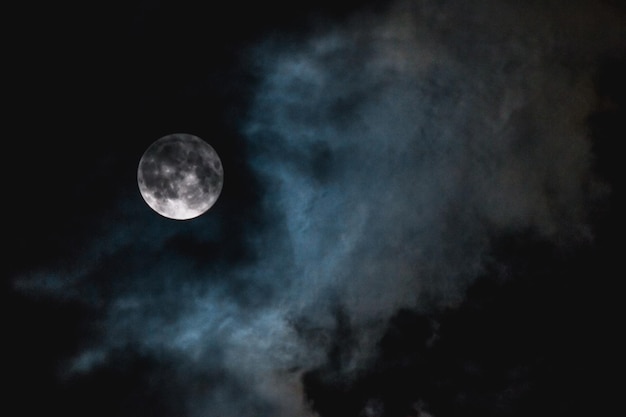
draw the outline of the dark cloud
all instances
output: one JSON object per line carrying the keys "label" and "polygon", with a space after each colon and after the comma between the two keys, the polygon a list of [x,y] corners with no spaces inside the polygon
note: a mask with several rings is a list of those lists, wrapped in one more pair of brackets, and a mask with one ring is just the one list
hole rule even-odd
{"label": "dark cloud", "polygon": [[[499,243],[505,256],[498,256],[498,266],[477,279],[458,308],[427,314],[401,309],[391,319],[385,333],[377,345],[375,357],[367,368],[356,374],[337,374],[331,354],[324,366],[312,370],[304,376],[306,394],[319,414],[328,416],[351,415],[366,412],[372,400],[384,407],[386,416],[420,415],[413,408],[417,403],[434,415],[458,416],[472,414],[507,416],[528,415],[586,415],[596,412],[608,412],[616,406],[619,397],[606,375],[618,354],[614,347],[618,300],[606,297],[605,289],[617,260],[606,255],[599,255],[588,247],[579,248],[574,256],[563,257],[561,251],[548,242],[516,237],[503,239]],[[503,263],[510,267],[506,272],[500,269]]]}
{"label": "dark cloud", "polygon": [[[17,260],[10,281],[13,311],[25,318],[31,334],[14,325],[10,334],[24,337],[28,357],[37,355],[36,344],[52,343],[32,365],[20,360],[12,369],[21,396],[42,366],[47,379],[31,391],[52,402],[50,408],[70,415],[285,416],[417,416],[590,414],[605,397],[593,382],[603,378],[601,352],[593,341],[611,344],[610,336],[597,334],[595,321],[615,313],[610,307],[594,312],[612,286],[614,197],[619,190],[616,147],[623,111],[619,50],[625,27],[623,11],[606,2],[483,2],[399,1],[354,9],[351,4],[313,15],[293,11],[295,25],[277,14],[265,24],[283,29],[268,35],[262,22],[207,54],[224,58],[216,67],[202,61],[180,64],[188,56],[198,56],[197,41],[179,50],[177,45],[189,36],[214,38],[216,29],[197,15],[190,26],[180,24],[196,7],[172,13],[173,30],[153,26],[172,9],[168,2],[141,9],[135,41],[142,49],[129,76],[136,84],[119,115],[141,107],[134,129],[150,125],[117,160],[124,138],[113,139],[85,180],[72,182],[70,170],[55,176],[76,188],[44,191],[47,200],[62,194],[59,225],[35,225],[19,240],[22,250],[41,234],[43,241],[32,243],[33,262]],[[136,163],[151,141],[173,131],[187,131],[207,139],[221,155],[225,173],[224,191],[210,213],[188,222],[170,222],[149,211],[136,190]],[[84,211],[73,217],[66,210],[85,195]],[[170,77],[178,80],[157,91],[151,87]],[[170,60],[149,70],[162,53]],[[45,171],[54,164],[39,157]]]}

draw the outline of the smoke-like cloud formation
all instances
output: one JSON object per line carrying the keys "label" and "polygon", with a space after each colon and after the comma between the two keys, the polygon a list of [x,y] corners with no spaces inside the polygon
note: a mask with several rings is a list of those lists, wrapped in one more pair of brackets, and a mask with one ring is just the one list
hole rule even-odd
{"label": "smoke-like cloud formation", "polygon": [[[427,1],[401,1],[379,14],[362,10],[340,24],[321,25],[304,35],[269,38],[252,50],[249,61],[261,79],[241,130],[250,148],[250,163],[264,192],[260,211],[264,225],[246,230],[241,238],[250,255],[236,263],[222,253],[208,253],[229,236],[221,223],[223,211],[188,225],[159,223],[145,215],[145,209],[123,201],[107,221],[127,224],[101,232],[81,258],[55,273],[45,269],[17,279],[14,286],[27,293],[40,293],[82,302],[99,311],[92,324],[93,336],[60,370],[65,379],[80,378],[118,361],[119,352],[133,351],[170,365],[175,375],[168,383],[182,391],[184,407],[177,415],[204,416],[266,415],[291,417],[315,414],[304,396],[302,373],[325,365],[334,348],[337,373],[346,378],[368,365],[390,318],[403,308],[423,312],[460,303],[467,288],[491,260],[493,239],[504,234],[529,233],[560,245],[572,245],[593,238],[587,223],[590,207],[607,189],[593,177],[591,146],[587,136],[586,118],[597,106],[592,78],[599,57],[616,47],[624,32],[610,6],[588,1],[568,2],[447,2]],[[384,416],[384,404],[373,398],[364,404],[363,416]],[[428,415],[416,402],[415,412]]]}
{"label": "smoke-like cloud formation", "polygon": [[255,164],[275,190],[266,197],[269,209],[283,213],[296,272],[294,297],[313,310],[324,310],[324,300],[339,299],[356,327],[382,321],[399,308],[426,308],[459,300],[467,284],[480,274],[489,254],[491,238],[506,233],[527,232],[567,244],[590,238],[586,218],[591,200],[603,192],[590,173],[592,158],[585,123],[595,104],[590,70],[600,48],[617,43],[619,26],[612,24],[608,9],[595,21],[585,21],[587,2],[561,10],[544,5],[534,7],[487,2],[475,7],[427,2],[398,2],[384,17],[366,14],[295,44],[279,39],[260,50],[261,72],[266,75],[255,102],[253,118],[247,131],[255,146]]}

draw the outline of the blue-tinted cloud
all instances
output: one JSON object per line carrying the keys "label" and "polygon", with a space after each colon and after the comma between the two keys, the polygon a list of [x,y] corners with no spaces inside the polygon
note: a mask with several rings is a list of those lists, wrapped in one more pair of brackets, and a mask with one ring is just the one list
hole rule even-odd
{"label": "blue-tinted cloud", "polygon": [[[341,311],[354,333],[340,365],[347,374],[366,365],[389,318],[400,308],[422,310],[459,303],[468,284],[481,273],[491,254],[490,239],[503,233],[528,232],[564,246],[591,238],[586,222],[590,206],[607,191],[591,174],[592,156],[585,125],[587,115],[596,107],[591,81],[593,60],[620,39],[611,12],[584,2],[561,8],[484,2],[477,6],[424,1],[399,3],[382,15],[359,13],[342,26],[330,26],[306,36],[267,39],[249,55],[260,78],[247,119],[239,126],[250,148],[250,164],[264,192],[259,211],[265,223],[235,236],[251,255],[237,262],[216,248],[226,245],[229,235],[222,227],[226,212],[210,212],[196,221],[182,224],[157,218],[142,207],[138,193],[124,201],[97,225],[92,244],[77,258],[15,278],[15,285],[21,292],[83,302],[98,312],[91,336],[63,370],[65,376],[89,374],[115,360],[115,353],[130,348],[195,371],[179,379],[183,386],[206,374],[223,382],[203,385],[187,397],[187,415],[306,415],[311,412],[302,395],[300,373],[322,364],[339,333],[337,311]],[[374,415],[381,409],[373,399],[365,408]],[[592,12],[597,20],[580,18]]]}

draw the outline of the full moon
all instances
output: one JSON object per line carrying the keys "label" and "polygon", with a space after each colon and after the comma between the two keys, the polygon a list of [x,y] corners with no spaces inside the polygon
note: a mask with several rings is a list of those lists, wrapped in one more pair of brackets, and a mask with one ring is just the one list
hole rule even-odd
{"label": "full moon", "polygon": [[140,193],[147,204],[155,211],[164,217],[180,220],[191,219],[201,215],[214,205],[222,190],[224,173],[222,163],[216,151],[207,143],[198,137],[190,134],[178,133],[162,137],[149,146],[139,161],[137,177]]}

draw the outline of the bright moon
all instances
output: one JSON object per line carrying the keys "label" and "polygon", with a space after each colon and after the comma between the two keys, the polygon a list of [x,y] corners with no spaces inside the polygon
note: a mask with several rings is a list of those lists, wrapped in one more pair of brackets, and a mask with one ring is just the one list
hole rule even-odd
{"label": "bright moon", "polygon": [[139,163],[137,178],[140,192],[146,203],[155,211],[165,217],[180,220],[185,220],[197,217],[205,212],[215,204],[222,190],[224,173],[221,161],[217,153],[208,143],[193,135],[180,133],[166,135],[153,143],[144,153]]}

